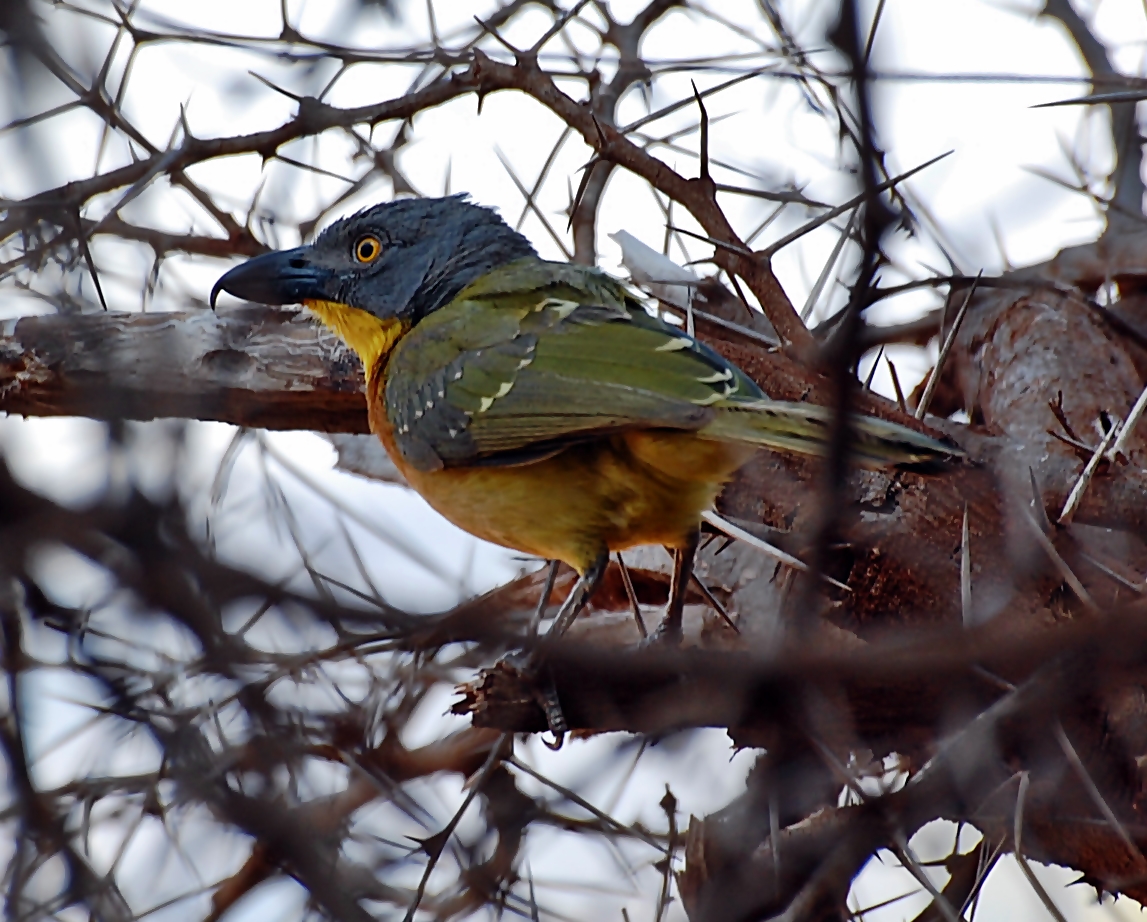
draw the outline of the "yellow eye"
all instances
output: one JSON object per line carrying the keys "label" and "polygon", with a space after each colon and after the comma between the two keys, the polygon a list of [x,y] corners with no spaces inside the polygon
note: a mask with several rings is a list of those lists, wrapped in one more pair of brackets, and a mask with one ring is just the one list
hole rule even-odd
{"label": "yellow eye", "polygon": [[361,237],[355,242],[353,250],[354,256],[357,261],[364,264],[373,262],[380,254],[382,250],[381,244],[378,238],[372,235],[366,235]]}

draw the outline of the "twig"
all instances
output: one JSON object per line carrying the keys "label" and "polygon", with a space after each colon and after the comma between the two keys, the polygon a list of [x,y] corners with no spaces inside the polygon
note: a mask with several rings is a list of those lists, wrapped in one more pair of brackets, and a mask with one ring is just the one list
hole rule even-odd
{"label": "twig", "polygon": [[531,207],[531,202],[535,200],[548,175],[559,152],[573,131],[567,124],[560,134],[558,139],[551,149],[537,177],[515,225],[515,230],[520,230],[527,214]]}
{"label": "twig", "polygon": [[1126,420],[1120,429],[1118,436],[1111,448],[1110,455],[1114,458],[1125,453],[1125,446],[1141,416],[1147,408],[1147,386],[1145,386],[1132,408]]}
{"label": "twig", "polygon": [[470,787],[462,803],[444,828],[429,838],[420,842],[421,848],[428,853],[428,862],[420,881],[413,900],[404,917],[404,922],[412,922],[423,897],[430,877],[451,836],[471,803],[481,790],[494,767],[504,759],[503,748],[507,740],[513,738],[511,733],[503,733],[492,747],[482,767],[470,782]]}
{"label": "twig", "polygon": [[531,922],[540,922],[540,917],[539,908],[537,903],[532,873],[528,873],[529,902],[530,908],[530,916]]}
{"label": "twig", "polygon": [[[1094,450],[1092,446],[1070,435],[1050,430],[1046,430],[1048,434],[1079,452],[1083,459],[1089,459]],[[1115,454],[1111,450],[1109,454]]]}
{"label": "twig", "polygon": [[970,543],[968,506],[965,502],[962,527],[961,550],[961,602],[962,622],[965,628],[973,626]]}
{"label": "twig", "polygon": [[1045,535],[1052,533],[1053,527],[1048,516],[1045,502],[1033,468],[1029,467],[1029,475],[1032,492],[1032,499],[1030,503],[1030,508],[1033,512],[1034,518],[1033,520],[1041,532]]}
{"label": "twig", "polygon": [[474,21],[478,23],[482,30],[491,36],[517,59],[526,56],[527,52],[517,48],[501,35],[497,28],[483,20],[477,16],[473,16]]}
{"label": "twig", "polygon": [[1028,108],[1036,109],[1078,105],[1086,105],[1136,102],[1147,99],[1147,89],[1096,93],[1074,98],[1033,105]]}
{"label": "twig", "polygon": [[951,155],[954,151],[948,151],[912,169],[878,184],[873,188],[871,196],[868,192],[863,192],[841,205],[827,211],[771,244],[759,252],[766,259],[770,258],[785,247],[838,216],[854,208],[932,165]]}
{"label": "twig", "polygon": [[903,830],[897,828],[893,834],[893,839],[896,844],[902,863],[916,879],[932,896],[933,903],[948,922],[964,922],[962,915],[956,911],[949,901],[930,879],[911,850]]}
{"label": "twig", "polygon": [[883,357],[885,349],[885,345],[881,344],[867,375],[862,388],[866,391],[871,391],[872,387],[872,383],[881,358]]}
{"label": "twig", "polygon": [[541,210],[536,203],[533,192],[526,188],[514,170],[508,158],[499,146],[495,145],[493,150],[515,186],[525,201],[525,208],[532,211],[539,220],[566,260],[571,259],[572,255],[559,234],[553,227],[547,216]]}
{"label": "twig", "polygon": [[[683,98],[617,129],[622,134],[628,134],[648,124],[687,106],[695,101],[691,98]],[[702,99],[715,94],[768,72],[769,68],[759,68],[737,76],[725,82],[709,88],[699,94]]]}
{"label": "twig", "polygon": [[866,906],[850,910],[850,922],[866,922],[865,917],[868,913],[876,912],[878,910],[895,904],[899,902],[912,897],[922,892],[922,888],[917,887],[911,890]]}
{"label": "twig", "polygon": [[736,633],[741,634],[740,629],[727,612],[725,608],[708,587],[695,572],[691,572],[690,578],[697,586],[709,603],[730,628]]}
{"label": "twig", "polygon": [[776,784],[770,784],[768,794],[769,826],[769,842],[772,860],[772,866],[775,879],[780,880],[782,868],[781,855],[779,808],[777,789]]}
{"label": "twig", "polygon": [[630,604],[634,619],[642,638],[646,638],[648,633],[628,568],[624,560],[621,552],[616,552],[616,558],[626,594]]}
{"label": "twig", "polygon": [[1110,825],[1127,847],[1134,862],[1138,866],[1141,875],[1147,871],[1147,861],[1098,788],[1066,733],[1060,721],[1056,721],[1054,731],[1057,741],[1079,779],[1095,804]]}
{"label": "twig", "polygon": [[886,355],[885,359],[888,366],[898,406],[901,412],[907,414],[908,411],[904,395],[895,366],[890,357]]}
{"label": "twig", "polygon": [[1140,595],[1147,593],[1147,582],[1139,579],[1131,578],[1118,572],[1110,566],[1087,552],[1081,550],[1081,557],[1086,560],[1102,572],[1121,585]]}
{"label": "twig", "polygon": [[[754,189],[722,183],[714,183],[714,187],[717,191],[741,195],[784,204],[797,204],[809,207],[828,207],[825,203],[810,199],[796,192],[777,192],[766,190]],[[745,172],[714,158],[712,162],[735,172]],[[719,118],[713,118],[711,122],[717,122]]]}
{"label": "twig", "polygon": [[1016,860],[1029,883],[1053,918],[1058,922],[1067,922],[1043,886],[1036,877],[1023,853],[1022,846],[1022,841],[1024,810],[1027,791],[1030,783],[1029,773],[1025,771],[1020,773],[1020,778],[1014,817],[1013,836]]}
{"label": "twig", "polygon": [[1120,420],[1114,419],[1070,491],[1062,511],[1057,521],[1062,525],[1070,522],[1100,462],[1104,457],[1110,444],[1117,434],[1121,427]]}
{"label": "twig", "polygon": [[993,848],[991,854],[984,858],[985,853],[981,852],[981,861],[977,871],[976,879],[972,889],[960,909],[962,915],[971,908],[971,918],[974,918],[979,896],[983,885],[994,867],[1003,851],[1007,838],[1005,833]]}
{"label": "twig", "polygon": [[628,826],[615,819],[570,789],[554,781],[520,760],[517,756],[511,754],[505,758],[505,762],[522,771],[556,791],[612,828],[638,839],[664,854],[668,854],[668,849],[652,835],[637,826]]}
{"label": "twig", "polygon": [[271,440],[259,435],[256,440],[260,448],[292,476],[325,501],[339,509],[341,513],[397,551],[409,557],[411,561],[445,582],[450,578],[442,563],[434,557],[422,553],[386,530],[376,516],[372,516],[341,499],[276,447]]}
{"label": "twig", "polygon": [[879,0],[866,41],[863,58],[866,66],[868,66],[879,23],[880,23],[885,6],[885,0]]}
{"label": "twig", "polygon": [[662,922],[671,898],[671,881],[673,877],[673,870],[672,865],[677,845],[677,825],[676,818],[677,800],[666,783],[666,793],[659,803],[665,813],[669,830],[669,843],[668,852],[661,862],[662,880],[655,918],[655,922]]}
{"label": "twig", "polygon": [[692,312],[695,318],[729,330],[747,338],[755,341],[772,349],[779,349],[783,345],[777,340],[764,334],[729,320],[694,307],[691,307]]}
{"label": "twig", "polygon": [[694,97],[700,113],[699,150],[700,161],[698,178],[704,182],[712,182],[709,167],[709,117],[702,98],[697,89],[695,82],[691,81]]}
{"label": "twig", "polygon": [[1019,511],[1021,516],[1027,521],[1036,540],[1047,554],[1065,581],[1086,608],[1095,613],[1099,613],[1099,608],[1069,566],[1056,549],[1050,539],[1039,526],[1034,518],[1028,510],[1021,507]]}
{"label": "twig", "polygon": [[708,235],[698,233],[677,226],[667,225],[668,230],[705,242],[718,248],[723,249],[735,254],[751,258],[755,258],[758,254],[752,250],[742,246],[730,243]]}
{"label": "twig", "polygon": [[828,767],[856,798],[857,803],[865,803],[870,799],[861,786],[860,780],[854,771],[840,760],[834,752],[814,733],[808,732],[806,736]]}
{"label": "twig", "polygon": [[[761,551],[767,555],[792,568],[802,572],[809,572],[810,568],[797,558],[781,550],[773,545],[738,527],[719,515],[711,511],[707,511],[702,514],[702,519],[716,529]],[[849,586],[821,573],[821,578],[838,588],[848,592],[852,591]]]}
{"label": "twig", "polygon": [[801,321],[807,322],[822,292],[830,274],[835,265],[844,246],[850,238],[860,209],[856,209],[851,214],[845,229],[840,235],[807,298],[805,303],[800,312]]}
{"label": "twig", "polygon": [[971,300],[975,292],[983,272],[982,268],[972,284],[956,316],[940,351],[935,365],[932,370],[914,415],[917,420],[923,419],[940,379],[944,366],[966,314]]}
{"label": "twig", "polygon": [[554,37],[559,34],[572,19],[579,15],[581,11],[590,0],[579,0],[571,8],[563,12],[561,16],[556,16],[553,24],[535,43],[526,54],[537,55],[541,48]]}

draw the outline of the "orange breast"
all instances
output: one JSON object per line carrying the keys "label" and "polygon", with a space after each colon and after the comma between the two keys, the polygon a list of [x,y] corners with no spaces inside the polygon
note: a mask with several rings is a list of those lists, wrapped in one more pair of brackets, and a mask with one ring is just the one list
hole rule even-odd
{"label": "orange breast", "polygon": [[698,439],[692,433],[669,430],[638,431],[611,436],[573,446],[547,459],[518,466],[458,468],[427,472],[409,466],[398,451],[382,397],[385,376],[379,374],[368,386],[371,427],[409,483],[432,507],[457,526],[482,539],[529,554],[563,561],[582,573],[603,550],[615,551],[646,544],[682,547],[699,525],[701,512],[711,508],[725,481],[752,455],[752,447]]}

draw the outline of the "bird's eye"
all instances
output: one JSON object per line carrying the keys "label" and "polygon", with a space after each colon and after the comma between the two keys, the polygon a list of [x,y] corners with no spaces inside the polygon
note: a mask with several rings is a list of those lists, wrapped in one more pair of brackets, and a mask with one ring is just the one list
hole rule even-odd
{"label": "bird's eye", "polygon": [[378,238],[372,235],[364,235],[355,242],[353,249],[353,253],[356,260],[361,263],[366,264],[373,262],[380,254],[382,250],[381,243]]}

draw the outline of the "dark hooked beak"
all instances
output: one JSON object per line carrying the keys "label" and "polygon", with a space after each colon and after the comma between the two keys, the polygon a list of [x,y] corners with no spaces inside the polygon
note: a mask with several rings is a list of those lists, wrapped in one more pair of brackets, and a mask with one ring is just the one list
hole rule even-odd
{"label": "dark hooked beak", "polygon": [[258,303],[277,305],[299,303],[308,299],[324,300],[330,297],[331,284],[334,280],[333,270],[311,264],[311,248],[305,246],[289,250],[273,252],[255,257],[227,272],[215,283],[210,296],[210,303],[213,310],[219,291],[225,291],[239,298]]}

